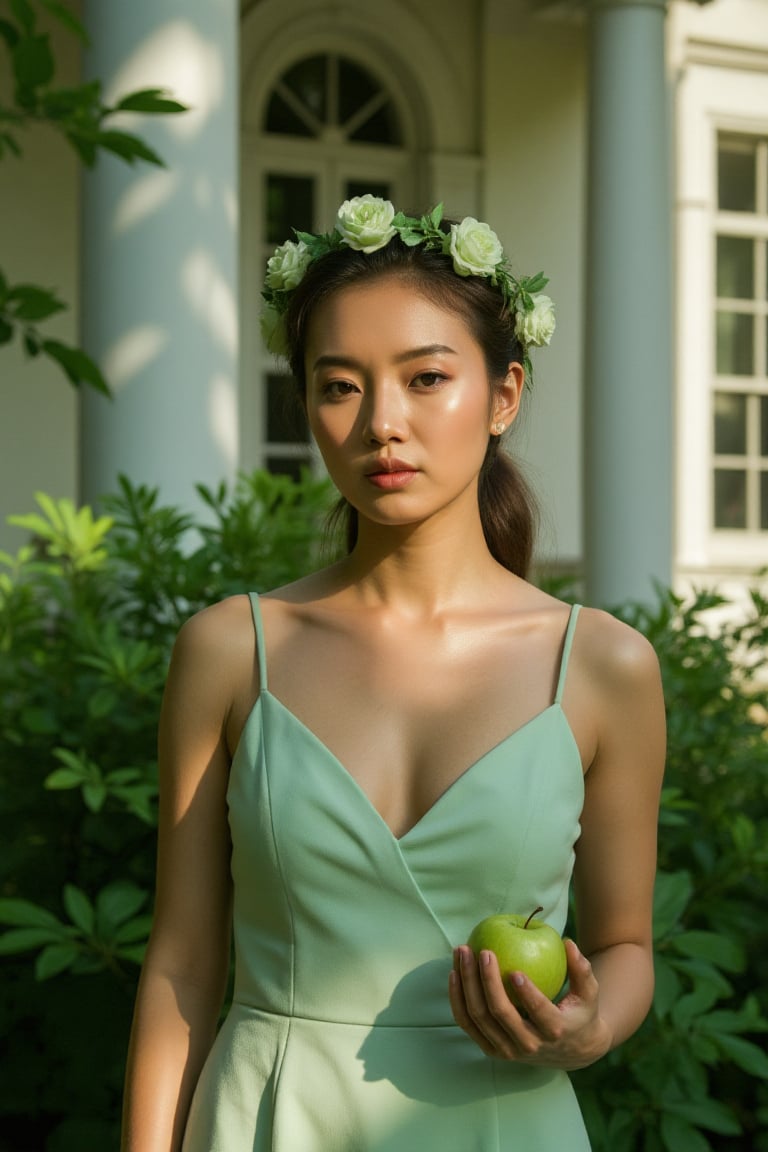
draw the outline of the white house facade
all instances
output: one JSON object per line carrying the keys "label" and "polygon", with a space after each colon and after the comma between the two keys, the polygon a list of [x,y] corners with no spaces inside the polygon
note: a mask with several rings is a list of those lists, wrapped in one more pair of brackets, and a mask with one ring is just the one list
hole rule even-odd
{"label": "white house facade", "polygon": [[[165,157],[167,169],[130,168],[105,158],[83,179],[63,144],[33,133],[23,164],[3,164],[0,252],[8,276],[56,286],[73,305],[58,330],[101,360],[114,398],[75,394],[54,370],[4,348],[0,362],[0,511],[29,511],[36,490],[92,502],[114,487],[119,472],[160,488],[163,499],[191,506],[196,482],[215,483],[256,467],[292,472],[305,463],[319,467],[304,428],[285,422],[280,401],[287,380],[260,341],[258,321],[263,263],[292,226],[327,230],[342,199],[370,190],[411,211],[442,201],[450,215],[472,214],[493,224],[519,272],[546,271],[559,316],[556,337],[536,359],[536,386],[511,449],[522,456],[544,512],[538,559],[586,575],[586,599],[605,604],[647,595],[654,581],[742,590],[768,562],[768,7],[763,0],[563,0],[173,0],[86,0],[79,10],[92,40],[83,62],[65,36],[56,34],[63,80],[98,74],[110,96],[139,87],[167,87],[191,108],[187,115],[131,124]],[[15,548],[19,531],[4,528],[0,547]]]}

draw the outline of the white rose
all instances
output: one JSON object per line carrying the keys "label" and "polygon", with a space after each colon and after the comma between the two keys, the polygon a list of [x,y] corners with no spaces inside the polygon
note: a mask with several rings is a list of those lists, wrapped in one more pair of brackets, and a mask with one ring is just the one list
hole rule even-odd
{"label": "white rose", "polygon": [[535,305],[531,311],[518,310],[516,321],[516,334],[526,346],[530,345],[541,346],[549,344],[556,325],[554,304],[550,297],[544,294],[535,294],[531,297]]}
{"label": "white rose", "polygon": [[310,256],[308,246],[302,241],[287,241],[276,249],[274,255],[268,260],[265,284],[274,290],[290,290],[295,288],[301,281],[310,262]]}
{"label": "white rose", "polygon": [[503,248],[495,232],[486,223],[478,222],[474,217],[466,217],[457,225],[452,225],[450,235],[450,251],[453,261],[454,270],[461,276],[491,276],[503,257]]}
{"label": "white rose", "polygon": [[395,214],[394,207],[390,201],[368,194],[345,201],[339,209],[336,224],[336,228],[347,245],[353,249],[367,253],[371,253],[387,245],[398,230],[391,224]]}
{"label": "white rose", "polygon": [[278,356],[288,357],[289,353],[284,318],[272,304],[267,303],[262,310],[260,317],[260,328],[263,340],[269,351]]}

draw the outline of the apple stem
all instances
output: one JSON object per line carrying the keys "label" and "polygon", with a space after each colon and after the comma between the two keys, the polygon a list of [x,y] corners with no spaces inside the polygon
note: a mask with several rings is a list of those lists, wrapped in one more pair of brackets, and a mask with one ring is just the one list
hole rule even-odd
{"label": "apple stem", "polygon": [[525,929],[527,929],[531,921],[538,913],[543,911],[543,906],[539,906],[530,914],[523,927]]}

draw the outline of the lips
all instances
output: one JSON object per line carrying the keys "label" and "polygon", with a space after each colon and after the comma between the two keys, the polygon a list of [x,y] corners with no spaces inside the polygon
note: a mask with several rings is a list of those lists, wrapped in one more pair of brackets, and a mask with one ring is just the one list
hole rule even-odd
{"label": "lips", "polygon": [[414,472],[417,470],[407,462],[396,458],[390,457],[376,460],[367,470],[366,474],[370,476],[385,473],[408,472]]}
{"label": "lips", "polygon": [[387,458],[375,461],[366,473],[368,481],[379,489],[388,490],[399,489],[408,485],[417,476],[418,470],[407,462],[394,458]]}

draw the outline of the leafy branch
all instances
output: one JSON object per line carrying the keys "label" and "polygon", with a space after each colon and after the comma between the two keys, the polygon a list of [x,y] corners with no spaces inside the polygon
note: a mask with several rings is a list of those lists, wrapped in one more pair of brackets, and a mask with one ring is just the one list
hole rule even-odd
{"label": "leafy branch", "polygon": [[[0,158],[22,159],[21,135],[35,125],[45,124],[61,135],[72,148],[83,165],[92,169],[102,151],[111,154],[128,164],[141,162],[163,167],[163,159],[139,137],[115,125],[115,118],[127,113],[166,115],[184,112],[186,107],[157,87],[130,92],[112,105],[104,102],[101,81],[94,80],[72,87],[55,86],[56,65],[49,33],[40,27],[39,16],[44,14],[54,18],[85,45],[88,37],[82,24],[60,0],[0,0],[0,41],[7,55],[13,95],[11,105],[0,103]],[[43,356],[55,363],[74,387],[85,384],[109,396],[109,388],[98,365],[83,350],[46,336],[37,325],[68,308],[54,290],[26,283],[10,284],[0,269],[0,346],[19,338],[28,358]]]}

